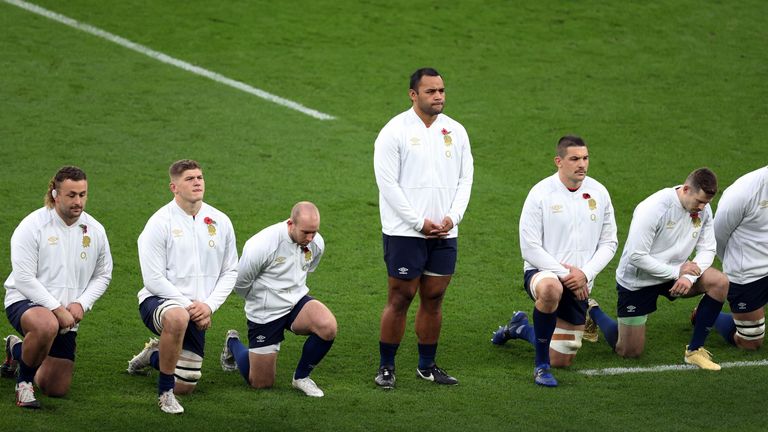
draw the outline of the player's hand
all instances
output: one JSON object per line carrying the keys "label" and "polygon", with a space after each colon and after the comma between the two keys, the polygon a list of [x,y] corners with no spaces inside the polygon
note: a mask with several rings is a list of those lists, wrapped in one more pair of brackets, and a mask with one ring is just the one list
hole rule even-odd
{"label": "player's hand", "polygon": [[452,220],[449,216],[445,216],[443,220],[442,221],[442,227],[441,236],[444,237],[448,236],[449,233],[454,227],[455,226]]}
{"label": "player's hand", "polygon": [[560,279],[563,286],[572,291],[575,296],[578,300],[584,300],[588,299],[589,295],[588,283],[587,278],[583,271],[577,267],[566,264],[562,265],[569,270],[569,274]]}
{"label": "player's hand", "polygon": [[689,275],[697,277],[701,275],[701,270],[699,266],[694,262],[690,261],[687,261],[681,265],[678,278],[682,278],[683,275]]}
{"label": "player's hand", "polygon": [[210,328],[212,323],[210,316],[208,317],[198,321],[194,321],[196,328],[201,331],[204,331]]}
{"label": "player's hand", "polygon": [[82,321],[84,314],[84,310],[81,304],[77,302],[74,302],[69,304],[66,308],[72,315],[74,319],[76,324]]}
{"label": "player's hand", "polygon": [[76,324],[75,319],[71,313],[61,305],[52,311],[56,317],[59,324],[59,328],[62,330],[68,330],[72,328]]}
{"label": "player's hand", "polygon": [[689,294],[691,290],[693,284],[688,278],[681,277],[672,286],[669,291],[671,296],[676,297],[683,297]]}
{"label": "player's hand", "polygon": [[434,223],[434,222],[427,218],[425,218],[421,233],[425,235],[427,239],[431,239],[443,237],[447,236],[447,232],[443,233],[443,225]]}
{"label": "player's hand", "polygon": [[193,301],[186,309],[190,315],[190,319],[196,323],[207,318],[209,319],[212,313],[211,309],[206,303],[198,301]]}

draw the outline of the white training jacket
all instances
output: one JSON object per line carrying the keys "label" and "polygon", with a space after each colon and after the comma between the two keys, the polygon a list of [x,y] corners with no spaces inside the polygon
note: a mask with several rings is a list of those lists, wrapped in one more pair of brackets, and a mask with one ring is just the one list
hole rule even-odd
{"label": "white training jacket", "polygon": [[717,243],[717,253],[722,261],[724,271],[730,281],[739,284],[746,284],[768,276],[768,167],[763,167],[739,178],[724,191],[719,201],[714,221],[714,230]]}
{"label": "white training jacket", "polygon": [[174,200],[161,208],[150,218],[138,239],[138,251],[144,286],[138,293],[139,303],[152,296],[175,300],[185,307],[196,301],[205,302],[213,313],[221,306],[233,289],[237,274],[237,254],[235,234],[230,219],[222,212],[204,202],[195,218],[183,211]]}
{"label": "white training jacket", "polygon": [[587,277],[590,292],[596,276],[612,260],[618,245],[617,230],[612,203],[607,189],[597,181],[589,177],[585,178],[580,188],[574,192],[569,191],[556,173],[536,184],[530,191],[525,201],[519,223],[520,244],[525,270],[537,269],[543,271],[551,271],[559,277],[567,276],[569,272],[562,264],[568,264],[580,268]]}
{"label": "white training jacket", "polygon": [[[684,208],[676,192],[680,185],[673,188],[665,188],[653,194],[638,204],[634,211],[627,239],[616,273],[617,282],[625,288],[634,291],[644,287],[660,284],[678,279],[680,266],[688,260],[694,249],[696,253],[693,260],[703,272],[712,265],[716,251],[716,244],[712,220],[712,213],[709,203],[699,214],[700,224],[696,223],[690,212]],[[699,278],[689,275],[683,276],[695,283]]]}
{"label": "white training jacket", "polygon": [[40,208],[24,218],[15,230],[11,238],[11,257],[12,271],[5,283],[6,292],[4,304],[6,308],[16,302],[27,299],[50,310],[75,302],[80,303],[84,311],[89,311],[106,290],[111,280],[113,263],[106,233],[102,225],[86,212],[82,212],[78,220],[68,227],[54,209]]}
{"label": "white training jacket", "polygon": [[288,314],[299,300],[308,293],[309,289],[306,284],[307,273],[316,270],[324,250],[324,240],[320,234],[316,233],[313,239],[307,246],[308,251],[303,251],[301,246],[290,239],[287,220],[270,226],[257,233],[246,242],[239,262],[237,280],[234,291],[245,299],[244,310],[249,321],[261,324],[269,322]]}
{"label": "white training jacket", "polygon": [[428,129],[412,108],[390,119],[380,132],[375,142],[374,169],[379,192],[379,206],[383,233],[390,236],[425,237],[421,231],[425,217],[439,224],[445,216],[449,216],[455,226],[448,233],[449,238],[458,237],[458,226],[464,215],[469,201],[473,179],[473,160],[468,137],[464,126],[441,113]]}

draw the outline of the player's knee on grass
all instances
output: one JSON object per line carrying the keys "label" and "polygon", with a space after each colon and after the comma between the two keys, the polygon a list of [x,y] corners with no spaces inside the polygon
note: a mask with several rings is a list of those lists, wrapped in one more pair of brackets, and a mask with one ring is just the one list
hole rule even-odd
{"label": "player's knee on grass", "polygon": [[195,388],[202,375],[201,370],[203,358],[193,352],[186,350],[182,350],[174,372],[175,384],[174,393],[181,394],[187,394],[192,392]]}
{"label": "player's knee on grass", "polygon": [[765,317],[758,320],[734,320],[736,327],[736,331],[734,338],[737,346],[746,350],[756,350],[762,346],[764,338],[765,328]]}
{"label": "player's knee on grass", "polygon": [[42,393],[49,397],[63,397],[67,395],[69,391],[71,382],[71,377],[68,379],[60,379],[40,378],[36,377],[36,382]]}
{"label": "player's knee on grass", "polygon": [[550,350],[552,351],[550,355],[550,363],[552,367],[566,367],[571,366],[578,350],[582,346],[583,330],[568,330],[560,328],[556,328],[553,334],[550,344]]}
{"label": "player's knee on grass", "polygon": [[619,356],[627,358],[635,358],[640,356],[644,352],[645,332],[645,325],[647,321],[647,315],[633,317],[618,317],[619,329],[619,335],[615,350]]}
{"label": "player's knee on grass", "polygon": [[35,381],[42,393],[50,397],[62,397],[68,394],[71,385],[74,362],[67,359],[52,357],[48,356],[40,368],[35,377]]}

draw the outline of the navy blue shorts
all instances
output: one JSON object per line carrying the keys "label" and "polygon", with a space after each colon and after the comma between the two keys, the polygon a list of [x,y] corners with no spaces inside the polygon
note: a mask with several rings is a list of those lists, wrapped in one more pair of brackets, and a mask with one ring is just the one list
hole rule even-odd
{"label": "navy blue shorts", "polygon": [[[586,300],[582,301],[578,300],[570,290],[564,287],[562,296],[558,304],[557,312],[557,317],[565,321],[574,325],[583,325],[586,321],[586,313],[588,305]],[[537,269],[531,269],[524,272],[524,288],[531,299],[535,301],[533,294],[530,287],[530,281],[535,274],[541,271]]]}
{"label": "navy blue shorts", "polygon": [[729,291],[727,297],[732,313],[747,313],[759,309],[768,304],[768,277],[767,277],[745,284],[738,284],[731,282],[729,285]]}
{"label": "navy blue shorts", "polygon": [[[47,356],[65,359],[75,361],[77,331],[70,331],[64,334],[59,334],[55,337],[52,345]],[[43,307],[28,300],[22,300],[10,305],[6,310],[6,314],[10,323],[16,331],[24,337],[24,333],[21,327],[21,317],[26,311],[34,307]]]}
{"label": "navy blue shorts", "polygon": [[252,322],[247,319],[249,348],[261,348],[279,343],[284,340],[284,330],[290,330],[293,323],[300,312],[306,303],[315,299],[306,294],[296,304],[289,313],[270,322],[261,324]]}
{"label": "navy blue shorts", "polygon": [[672,280],[661,284],[651,286],[643,287],[635,291],[629,290],[617,283],[618,298],[617,305],[617,317],[634,317],[647,315],[657,310],[657,300],[659,296],[665,297],[671,301],[675,300],[679,297],[672,297],[669,291],[676,281]]}
{"label": "navy blue shorts", "polygon": [[[183,340],[182,349],[192,352],[204,358],[205,338],[205,331],[197,329],[194,322],[190,319]],[[156,296],[152,296],[145,299],[139,306],[139,311],[142,319],[146,327],[155,334],[159,336],[160,332],[155,328],[153,316],[156,309],[167,300]]]}
{"label": "navy blue shorts", "polygon": [[427,239],[418,237],[390,236],[383,234],[383,242],[384,258],[389,276],[405,280],[410,280],[421,276],[425,270],[439,275],[450,275],[454,274],[457,257],[457,238],[435,239]]}

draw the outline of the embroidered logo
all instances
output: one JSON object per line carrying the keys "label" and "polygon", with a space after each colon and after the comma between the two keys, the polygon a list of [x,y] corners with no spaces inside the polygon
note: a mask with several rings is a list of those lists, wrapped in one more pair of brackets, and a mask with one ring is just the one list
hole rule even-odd
{"label": "embroidered logo", "polygon": [[89,247],[91,242],[91,238],[87,235],[87,225],[83,224],[78,225],[81,229],[83,234],[82,243],[83,248],[85,248]]}
{"label": "embroidered logo", "polygon": [[737,304],[737,306],[739,310],[743,310],[746,309],[747,304],[743,302],[741,302]]}
{"label": "embroidered logo", "polygon": [[636,306],[632,305],[630,305],[626,307],[627,312],[633,313],[636,309]]}
{"label": "embroidered logo", "polygon": [[676,224],[674,221],[671,220],[667,222],[665,226],[666,229],[673,229]]}
{"label": "embroidered logo", "polygon": [[397,269],[400,275],[407,275],[409,270],[410,269],[403,267],[401,267]]}
{"label": "embroidered logo", "polygon": [[279,256],[275,259],[275,264],[281,264],[285,262],[287,257]]}
{"label": "embroidered logo", "polygon": [[761,209],[765,209],[768,208],[768,200],[762,200],[761,202],[760,200],[759,206]]}
{"label": "embroidered logo", "polygon": [[172,229],[172,234],[174,238],[178,238],[182,236],[183,236],[183,231],[180,229]]}
{"label": "embroidered logo", "polygon": [[556,204],[551,206],[551,209],[553,213],[561,213],[563,210],[563,206],[558,204]]}
{"label": "embroidered logo", "polygon": [[210,236],[215,236],[216,234],[216,221],[209,217],[204,217],[204,222],[207,226],[208,232]]}
{"label": "embroidered logo", "polygon": [[448,146],[452,145],[452,137],[450,136],[451,132],[444,128],[441,131],[441,132],[443,136],[445,145]]}
{"label": "embroidered logo", "polygon": [[59,240],[57,236],[52,236],[47,239],[47,240],[49,244],[50,245],[54,246],[58,244],[58,240]]}
{"label": "embroidered logo", "polygon": [[699,215],[699,212],[694,212],[696,213],[690,213],[690,216],[694,227],[697,228],[701,227],[701,219]]}
{"label": "embroidered logo", "polygon": [[411,140],[410,141],[411,145],[420,145],[420,139],[417,137],[413,137],[409,139]]}

